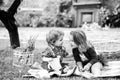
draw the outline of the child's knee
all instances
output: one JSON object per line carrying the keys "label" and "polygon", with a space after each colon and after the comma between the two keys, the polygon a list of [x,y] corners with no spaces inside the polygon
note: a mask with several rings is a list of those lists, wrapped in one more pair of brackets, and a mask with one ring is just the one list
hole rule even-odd
{"label": "child's knee", "polygon": [[101,74],[101,70],[103,67],[103,66],[100,62],[96,62],[98,63],[93,64],[91,68],[91,72],[96,75],[100,75]]}

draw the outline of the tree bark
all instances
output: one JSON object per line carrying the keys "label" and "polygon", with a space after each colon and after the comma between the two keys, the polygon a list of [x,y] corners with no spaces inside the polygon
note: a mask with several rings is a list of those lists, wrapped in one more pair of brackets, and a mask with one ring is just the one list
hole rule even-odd
{"label": "tree bark", "polygon": [[20,43],[19,38],[18,29],[15,23],[16,20],[15,20],[14,16],[17,11],[17,9],[21,2],[21,0],[15,0],[11,6],[7,11],[0,10],[0,19],[3,23],[8,31],[10,39],[11,47],[14,49],[18,47],[20,47]]}
{"label": "tree bark", "polygon": [[17,13],[17,9],[19,6],[22,0],[14,0],[14,2],[13,3],[7,11],[12,17],[13,15],[14,17],[15,13]]}
{"label": "tree bark", "polygon": [[3,0],[0,0],[0,5],[4,4],[3,3]]}

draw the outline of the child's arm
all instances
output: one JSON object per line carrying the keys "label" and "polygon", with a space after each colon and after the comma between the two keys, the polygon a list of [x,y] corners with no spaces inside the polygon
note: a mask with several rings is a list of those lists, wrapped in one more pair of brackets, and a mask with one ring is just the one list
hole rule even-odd
{"label": "child's arm", "polygon": [[43,57],[42,60],[45,61],[49,62],[53,60],[53,58]]}
{"label": "child's arm", "polygon": [[95,52],[94,48],[90,48],[88,52],[88,54],[89,54],[91,59],[90,60],[84,67],[84,70],[89,70],[92,65],[98,61],[96,52]]}
{"label": "child's arm", "polygon": [[89,63],[85,65],[83,69],[84,71],[88,71],[92,65],[93,64]]}
{"label": "child's arm", "polygon": [[90,48],[88,52],[90,52],[88,54],[90,55],[91,59],[89,63],[92,65],[98,61],[96,51],[95,52],[94,48]]}
{"label": "child's arm", "polygon": [[80,59],[79,53],[77,48],[75,48],[71,51],[73,51],[73,55],[75,62],[76,60],[76,65],[77,65],[80,71],[82,71],[83,67],[81,57]]}
{"label": "child's arm", "polygon": [[45,57],[45,61],[47,57],[48,58],[52,58],[56,57],[53,52],[53,50],[52,52],[50,48],[46,48],[42,53],[42,57]]}
{"label": "child's arm", "polygon": [[82,62],[76,62],[76,64],[78,67],[79,71],[82,71],[83,69],[82,65],[83,67]]}

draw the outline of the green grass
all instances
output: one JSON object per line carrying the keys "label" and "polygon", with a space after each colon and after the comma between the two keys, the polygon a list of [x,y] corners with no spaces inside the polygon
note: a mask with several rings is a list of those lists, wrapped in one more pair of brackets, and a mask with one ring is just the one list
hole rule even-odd
{"label": "green grass", "polygon": [[[9,48],[5,48],[10,44],[9,41],[9,36],[7,30],[3,28],[0,28],[0,46],[0,80],[41,80],[39,79],[22,79],[20,75],[19,68],[13,66],[13,51]],[[114,41],[120,41],[120,29],[111,29],[107,31],[102,30],[94,31],[85,31],[88,38],[93,44],[97,50],[102,50],[104,51],[104,49],[111,50],[115,50],[119,49],[120,45],[120,43],[107,43],[95,44],[95,43],[104,41],[108,41],[108,42],[113,40]],[[45,40],[45,34],[50,30],[54,28],[19,28],[19,37],[20,35],[21,46],[25,46],[21,43],[28,40],[30,36],[34,34],[35,35],[39,34],[39,37],[37,39],[37,43],[36,41],[35,47],[37,48],[34,52],[35,56],[33,60],[41,63],[41,59],[40,54],[42,50],[43,52],[44,47],[46,47],[47,46]],[[109,53],[110,52],[102,52],[103,57],[108,61],[115,60],[120,60],[120,51]],[[88,80],[82,77],[74,76],[70,76],[72,77],[61,77],[49,79],[44,79],[47,80]],[[70,29],[62,28],[64,29],[59,28],[57,29],[61,30],[65,32],[65,40],[68,40],[69,32],[70,31],[76,29]],[[118,77],[109,78],[111,77],[107,78],[102,78],[90,79],[93,80],[120,80],[120,78]],[[71,52],[71,48],[68,41],[65,41],[64,44],[66,48],[67,46],[67,50],[70,54]],[[27,73],[27,69],[28,71],[29,67],[24,67],[20,70],[22,70],[22,75]],[[66,58],[64,61],[72,63],[73,62],[73,58]],[[77,29],[79,29],[78,27]],[[3,49],[5,50],[2,50]]]}
{"label": "green grass", "polygon": [[[13,50],[9,48],[8,48],[4,50],[0,50],[0,80],[41,80],[39,79],[33,79],[35,78],[31,79],[33,78],[29,79],[21,78],[19,70],[19,68],[15,67],[12,65],[13,55]],[[70,76],[72,77],[59,77],[48,79],[44,79],[47,80],[88,80],[82,77],[74,76]],[[109,61],[110,60],[116,60],[114,59],[118,60],[120,59],[120,55],[119,54],[120,52],[115,52],[113,54],[109,55],[108,53],[104,53],[104,57]],[[34,60],[40,62],[41,62],[40,57],[40,52],[39,50],[35,50],[34,54],[35,54]],[[90,79],[93,80],[119,80],[120,78],[118,77],[114,77],[112,78],[100,78]],[[26,74],[28,69],[30,68],[28,67],[24,67],[20,70],[22,70],[21,75],[22,75]],[[69,61],[73,62],[73,58],[68,58],[63,61]]]}

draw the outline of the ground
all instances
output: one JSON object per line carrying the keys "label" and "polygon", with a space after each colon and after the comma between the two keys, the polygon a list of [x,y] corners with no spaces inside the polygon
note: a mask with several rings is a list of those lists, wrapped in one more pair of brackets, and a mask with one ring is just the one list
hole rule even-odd
{"label": "ground", "polygon": [[[115,51],[119,50],[120,44],[119,46],[120,42],[119,43],[120,39],[120,29],[118,28],[114,29],[106,29],[108,30],[104,29],[88,30],[84,30],[86,34],[88,39],[95,47],[97,51],[107,51],[105,50],[110,51]],[[70,48],[68,47],[70,47],[69,43],[68,39],[69,41],[69,32],[73,30],[78,30],[81,28],[70,28],[72,29],[68,28],[19,28],[19,34],[21,46],[29,40],[31,36],[38,36],[36,42],[36,48],[41,49],[45,48],[47,45],[47,44],[45,40],[46,35],[50,30],[55,29],[63,31],[65,33],[64,40],[64,44],[68,50],[69,52]],[[9,35],[6,29],[4,28],[0,28],[0,44],[3,46],[0,46],[0,49],[3,49],[10,45],[9,42]],[[113,48],[114,45],[114,50]],[[104,42],[104,46],[103,44]]]}
{"label": "ground", "polygon": [[[120,44],[119,40],[120,42],[120,29],[116,28],[118,29],[102,29],[88,30],[84,30],[87,36],[88,40],[90,40],[90,42],[94,45],[96,50],[98,53],[101,52],[105,52],[103,53],[107,52],[109,53],[118,52],[119,50]],[[69,42],[69,32],[73,30],[77,30],[81,28],[70,28],[72,29],[66,28],[21,28],[20,26],[19,31],[20,42],[22,47],[25,47],[25,43],[27,43],[28,39],[32,36],[38,36],[35,44],[36,49],[37,49],[41,52],[46,46],[47,48],[47,44],[45,40],[46,35],[50,30],[55,29],[63,31],[65,33],[64,40],[64,45],[67,49],[67,50],[71,55],[71,48]],[[0,62],[9,63],[9,60],[13,58],[8,57],[4,59],[4,57],[7,57],[5,56],[10,54],[4,54],[6,53],[12,53],[12,51],[10,52],[10,51],[7,47],[10,45],[9,42],[9,36],[7,30],[4,28],[0,28],[0,52],[1,50],[0,57]],[[78,77],[72,77],[68,78],[65,77],[61,78],[54,78],[51,80],[84,80],[84,78]],[[119,80],[119,78],[98,78],[100,79],[96,79],[99,80]],[[14,79],[17,80],[27,80],[25,79]],[[8,49],[5,51],[1,51],[4,49],[6,48]],[[29,79],[32,80],[37,80],[35,79]],[[3,58],[4,60],[1,59]],[[2,77],[1,75],[0,78]],[[2,79],[5,80],[7,79]],[[0,72],[3,72],[1,71],[0,71]],[[0,69],[1,70],[3,69]]]}

